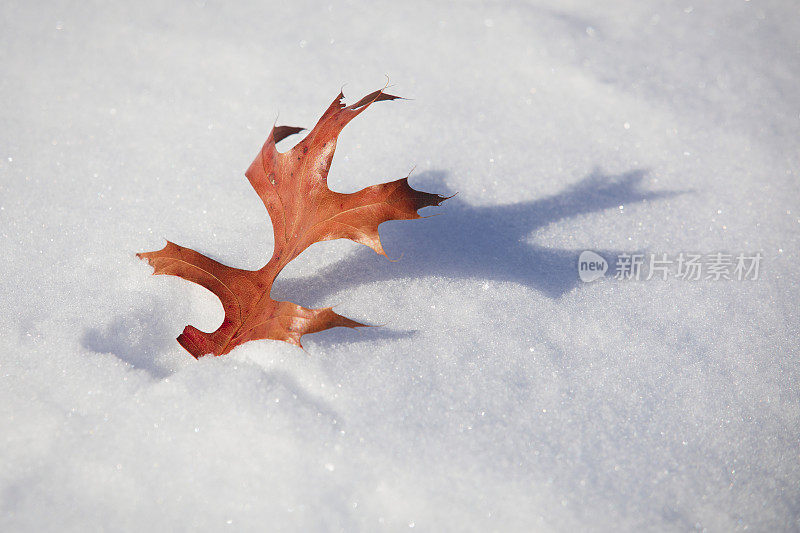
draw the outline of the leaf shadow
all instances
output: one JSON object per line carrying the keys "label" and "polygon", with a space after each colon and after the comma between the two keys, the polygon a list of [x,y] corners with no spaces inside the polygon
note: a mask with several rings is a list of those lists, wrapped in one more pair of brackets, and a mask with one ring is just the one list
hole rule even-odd
{"label": "leaf shadow", "polygon": [[323,341],[326,344],[354,344],[379,340],[395,340],[414,337],[418,332],[417,330],[399,330],[381,326],[370,326],[372,327],[348,328],[334,328],[320,332],[309,338],[308,342],[304,341],[304,345],[312,343],[312,339],[317,342]]}
{"label": "leaf shadow", "polygon": [[118,315],[104,326],[86,329],[80,341],[83,348],[98,353],[111,354],[135,368],[144,370],[155,379],[162,379],[173,373],[173,369],[159,363],[160,355],[170,350],[174,337],[165,320],[158,318],[152,310],[165,307],[164,303],[153,302],[151,305],[143,306],[132,314]]}
{"label": "leaf shadow", "polygon": [[[552,196],[500,206],[474,206],[455,196],[438,208],[439,215],[416,221],[389,222],[381,225],[381,238],[385,246],[403,253],[398,262],[387,261],[365,247],[308,277],[277,280],[274,290],[281,295],[310,303],[318,302],[335,293],[367,283],[396,279],[411,279],[428,276],[517,282],[534,289],[551,298],[557,299],[578,286],[577,261],[582,249],[553,249],[526,242],[526,237],[539,228],[575,217],[625,205],[672,197],[688,191],[649,191],[642,188],[642,182],[647,170],[636,169],[617,175],[605,174],[596,169],[577,183]],[[415,187],[445,195],[445,171],[431,171],[420,174],[415,180]],[[608,260],[622,252],[593,249]]]}

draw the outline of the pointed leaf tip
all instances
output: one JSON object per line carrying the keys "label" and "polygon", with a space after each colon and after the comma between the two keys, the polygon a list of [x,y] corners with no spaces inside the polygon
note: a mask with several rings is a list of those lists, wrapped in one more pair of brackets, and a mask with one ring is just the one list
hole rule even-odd
{"label": "pointed leaf tip", "polygon": [[273,141],[277,143],[286,138],[290,136],[305,130],[306,129],[302,127],[298,127],[288,126],[283,125],[281,126],[274,126],[272,131]]}
{"label": "pointed leaf tip", "polygon": [[382,90],[378,90],[365,96],[354,104],[347,107],[352,110],[358,110],[363,107],[375,102],[384,101],[389,101],[397,99],[404,99],[404,98],[386,93],[385,94]]}

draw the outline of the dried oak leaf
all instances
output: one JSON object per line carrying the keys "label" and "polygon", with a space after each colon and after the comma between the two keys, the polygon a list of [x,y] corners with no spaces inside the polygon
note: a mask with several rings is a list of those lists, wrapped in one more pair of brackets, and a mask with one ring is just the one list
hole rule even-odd
{"label": "dried oak leaf", "polygon": [[351,194],[336,193],[327,187],[327,178],[338,136],[346,124],[374,102],[399,98],[378,90],[347,107],[343,103],[344,96],[340,93],[307,136],[292,149],[284,153],[277,152],[275,143],[304,129],[286,126],[274,126],[261,150],[247,171],[246,176],[266,207],[273,225],[274,249],[271,259],[263,268],[254,271],[229,267],[195,251],[170,242],[160,251],[136,254],[154,266],[154,274],[174,275],[205,287],[221,300],[225,315],[221,326],[211,334],[188,325],[176,340],[196,358],[208,354],[223,355],[244,342],[260,339],[280,340],[299,346],[303,335],[339,326],[356,327],[365,325],[333,312],[332,308],[309,309],[290,302],[272,300],[270,295],[273,282],[284,267],[312,244],[320,241],[345,238],[368,246],[385,256],[378,233],[379,224],[391,220],[421,218],[417,211],[425,206],[438,205],[447,198],[411,189],[407,178],[372,186]]}

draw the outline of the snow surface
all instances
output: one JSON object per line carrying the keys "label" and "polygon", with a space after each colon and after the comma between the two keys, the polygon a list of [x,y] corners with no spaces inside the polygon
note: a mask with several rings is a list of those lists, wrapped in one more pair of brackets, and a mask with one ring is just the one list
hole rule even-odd
{"label": "snow surface", "polygon": [[[800,409],[798,387],[800,184],[800,9],[796,1],[568,2],[558,2],[173,3],[7,2],[0,3],[0,250],[4,265],[0,289],[0,531],[349,531],[404,530],[443,531],[800,530]],[[279,113],[279,123],[311,126],[344,84],[350,102],[383,85],[388,75],[393,91],[413,100],[376,104],[347,127],[340,139],[329,182],[344,193],[412,173],[412,185],[442,194],[460,193],[428,220],[386,223],[380,230],[392,263],[351,242],[315,244],[284,272],[273,294],[311,307],[334,305],[345,316],[385,327],[361,331],[339,329],[305,337],[306,352],[275,341],[252,342],[221,358],[191,359],[174,340],[186,324],[213,331],[223,318],[220,304],[209,292],[177,278],[155,276],[133,253],[161,248],[165,237],[238,267],[260,268],[271,251],[271,231],[265,211],[243,175]],[[578,281],[575,261],[583,249],[609,253],[762,252],[761,275],[757,281]]]}

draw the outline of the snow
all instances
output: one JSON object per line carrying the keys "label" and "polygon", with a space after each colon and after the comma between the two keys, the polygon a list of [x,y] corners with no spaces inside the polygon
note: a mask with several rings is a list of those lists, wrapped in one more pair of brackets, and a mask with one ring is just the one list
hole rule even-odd
{"label": "snow", "polygon": [[[5,262],[0,288],[0,527],[3,531],[86,530],[376,531],[793,530],[800,528],[799,239],[800,13],[791,1],[569,2],[224,3],[220,2],[53,3],[4,2],[0,7],[0,252]],[[173,340],[188,323],[210,332],[220,324],[223,310],[213,295],[180,279],[156,276],[133,253],[160,249],[166,237],[236,267],[260,268],[272,247],[267,213],[243,175],[274,122],[310,127],[343,86],[350,102],[383,85],[388,75],[392,91],[412,100],[376,104],[345,128],[329,177],[333,189],[347,192],[412,173],[412,186],[455,196],[420,221],[386,223],[380,233],[392,263],[351,242],[316,244],[283,272],[273,295],[308,306],[336,305],[339,313],[383,328],[329,331],[304,338],[307,352],[273,341],[248,342],[225,357],[194,360]],[[759,280],[604,280],[581,283],[576,258],[587,249],[611,259],[621,253],[762,253]]]}

